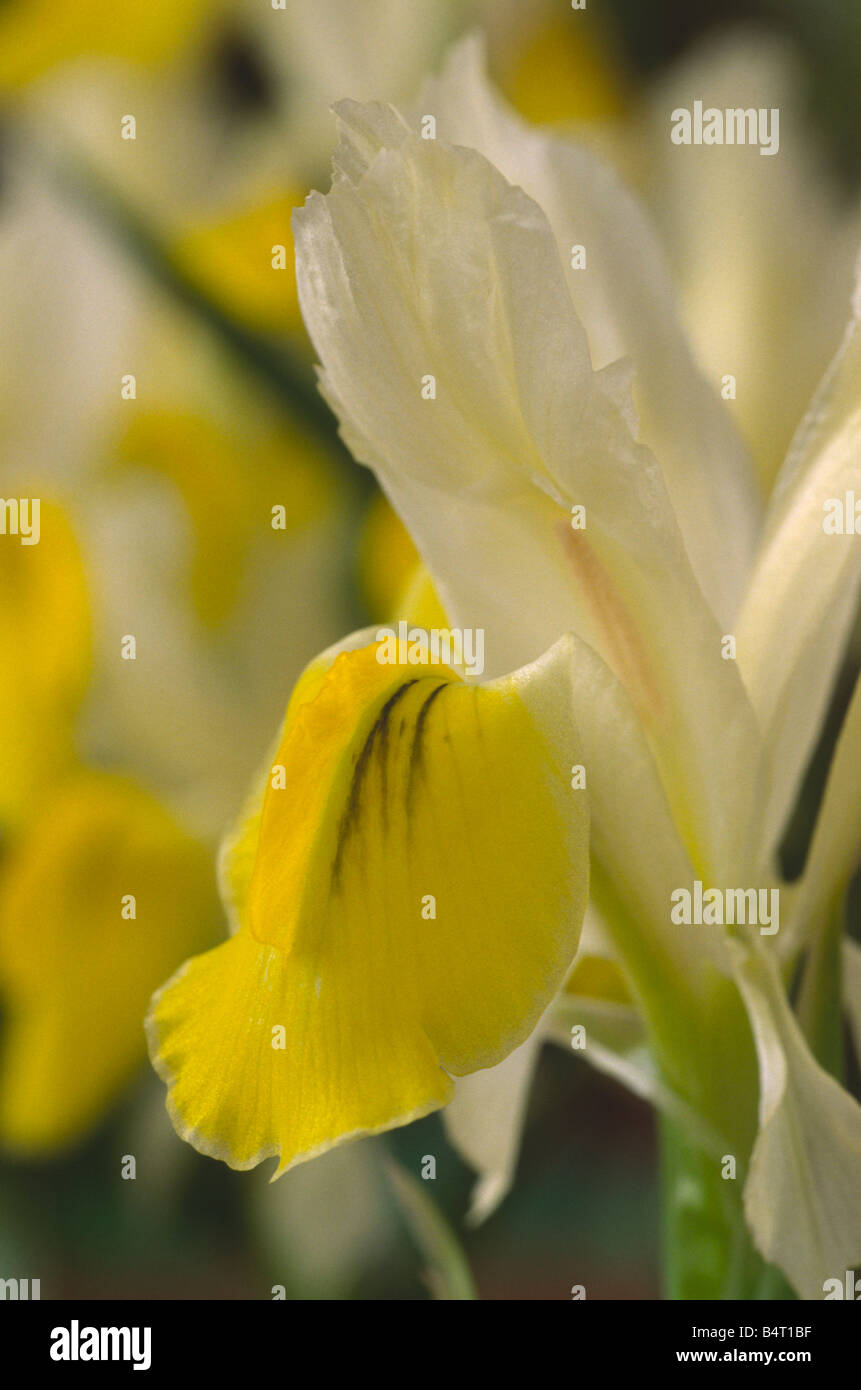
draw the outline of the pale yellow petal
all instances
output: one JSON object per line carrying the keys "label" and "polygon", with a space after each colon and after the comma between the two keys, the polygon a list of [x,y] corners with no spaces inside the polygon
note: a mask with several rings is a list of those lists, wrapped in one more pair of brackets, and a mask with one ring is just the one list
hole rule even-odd
{"label": "pale yellow petal", "polygon": [[[770,853],[784,826],[821,726],[836,674],[848,641],[861,583],[861,547],[855,527],[856,498],[861,500],[861,278],[844,340],[798,431],[775,488],[762,544],[736,629],[739,667],[765,735],[766,800],[761,833],[761,854]],[[845,527],[839,534],[829,529],[831,516],[839,513]]]}
{"label": "pale yellow petal", "polygon": [[861,1261],[861,1107],[813,1058],[789,1006],[773,962],[763,953],[738,947],[737,973],[756,1041],[760,1070],[760,1130],[752,1154],[744,1192],[745,1212],[757,1246],[766,1259],[780,1267],[804,1299],[822,1298],[824,1280],[842,1275]]}

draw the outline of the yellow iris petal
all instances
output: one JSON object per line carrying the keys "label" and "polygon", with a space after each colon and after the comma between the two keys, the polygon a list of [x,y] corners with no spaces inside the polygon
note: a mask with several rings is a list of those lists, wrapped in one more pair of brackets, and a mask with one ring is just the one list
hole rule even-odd
{"label": "yellow iris petal", "polygon": [[423,564],[419,562],[401,593],[395,611],[399,615],[408,615],[408,622],[420,627],[444,629],[450,626],[441,601],[429,573]]}
{"label": "yellow iris petal", "polygon": [[526,43],[518,47],[515,65],[503,83],[514,104],[524,116],[538,125],[569,121],[603,121],[621,118],[627,94],[624,74],[601,35],[593,32],[590,24],[591,16],[568,14],[540,27]]}
{"label": "yellow iris petal", "polygon": [[628,1005],[632,1004],[631,996],[620,968],[613,962],[602,957],[585,955],[579,957],[565,985],[565,993],[570,996],[593,998],[604,1002]]}
{"label": "yellow iris petal", "polygon": [[356,1134],[380,1131],[443,1105],[452,1095],[451,1077],[496,1064],[527,1036],[562,983],[576,948],[588,889],[588,811],[582,793],[571,791],[567,770],[577,759],[565,670],[570,654],[565,642],[531,667],[487,686],[468,685],[443,666],[381,665],[376,644],[311,667],[292,700],[260,811],[249,806],[221,873],[241,928],[229,942],[188,964],[155,998],[148,1025],[154,1063],[171,1088],[169,1104],[177,1130],[199,1149],[243,1169],[277,1153],[280,1171]]}
{"label": "yellow iris petal", "polygon": [[200,0],[128,0],[121,6],[113,0],[9,0],[0,7],[0,89],[14,89],[25,85],[60,63],[94,55],[121,59],[141,65],[157,64],[188,39],[205,10]]}
{"label": "yellow iris petal", "polygon": [[[416,568],[419,558],[409,533],[383,494],[378,494],[374,499],[365,518],[360,546],[359,563],[360,580],[370,613],[379,618],[394,615],[396,601]],[[415,617],[410,610],[410,617],[415,621]]]}
{"label": "yellow iris petal", "polygon": [[257,543],[270,541],[276,547],[283,532],[272,527],[272,507],[284,498],[284,531],[293,533],[317,518],[332,501],[331,476],[327,459],[299,434],[273,428],[253,429],[244,422],[242,435],[207,416],[166,409],[143,410],[134,415],[117,449],[121,465],[138,464],[168,478],[180,494],[191,523],[193,542],[189,583],[196,614],[206,626],[215,627],[229,619],[239,601]]}
{"label": "yellow iris petal", "polygon": [[200,949],[212,938],[217,911],[208,854],[177,827],[160,805],[131,783],[107,775],[85,774],[55,791],[45,811],[11,849],[0,880],[0,997],[4,1022],[0,1069],[0,1139],[6,1146],[24,1151],[45,1150],[73,1140],[91,1124],[145,1056],[143,1017],[152,987],[191,950]]}
{"label": "yellow iris petal", "polygon": [[23,546],[14,535],[0,538],[0,700],[0,828],[17,824],[50,783],[63,774],[74,758],[73,720],[90,671],[90,622],[85,574],[75,538],[60,508],[41,501],[39,544]]}
{"label": "yellow iris petal", "polygon": [[188,231],[180,240],[173,253],[177,266],[227,313],[261,333],[281,337],[286,330],[300,328],[291,223],[292,210],[303,203],[306,191],[295,188],[257,197],[253,204],[235,211],[229,218]]}

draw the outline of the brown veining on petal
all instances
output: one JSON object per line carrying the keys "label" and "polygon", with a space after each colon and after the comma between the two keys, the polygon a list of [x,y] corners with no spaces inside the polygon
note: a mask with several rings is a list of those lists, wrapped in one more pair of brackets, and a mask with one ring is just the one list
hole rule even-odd
{"label": "brown veining on petal", "polygon": [[383,786],[381,809],[382,822],[385,827],[388,810],[387,784],[388,744],[391,718],[394,709],[412,687],[418,683],[418,677],[404,682],[384,703],[374,723],[369,731],[355,765],[349,795],[339,824],[336,848],[332,871],[332,879],[335,886],[339,885],[343,856],[350,835],[360,823],[360,805],[363,786],[375,749],[378,748]]}
{"label": "brown veining on petal", "polygon": [[643,721],[655,724],[663,722],[666,716],[666,706],[646,648],[622,598],[584,533],[573,529],[566,523],[560,523],[559,529],[565,551],[575,573],[579,590],[587,604],[590,616],[602,640],[602,651],[614,672],[627,691]]}

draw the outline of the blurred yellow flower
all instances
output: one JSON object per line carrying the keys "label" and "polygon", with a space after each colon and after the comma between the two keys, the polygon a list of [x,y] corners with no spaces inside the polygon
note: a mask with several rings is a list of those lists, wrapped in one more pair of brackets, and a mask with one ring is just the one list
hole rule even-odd
{"label": "blurred yellow flower", "polygon": [[[359,550],[359,578],[370,613],[379,619],[396,613],[396,601],[414,572],[419,559],[416,548],[408,532],[383,494],[377,494],[370,505],[364,521]],[[414,621],[418,621],[410,609]]]}
{"label": "blurred yellow flower", "polygon": [[196,287],[235,319],[264,334],[281,336],[290,331],[302,333],[296,288],[291,217],[293,208],[302,205],[305,193],[295,188],[285,187],[258,197],[214,223],[197,226],[178,238],[173,251],[174,263]]}
{"label": "blurred yellow flower", "polygon": [[248,573],[251,552],[256,541],[271,538],[274,546],[283,532],[294,533],[320,516],[333,499],[332,477],[327,459],[299,433],[270,420],[245,429],[241,437],[228,421],[176,409],[143,408],[134,414],[118,442],[115,462],[120,466],[137,465],[168,477],[180,495],[191,525],[190,589],[193,606],[199,620],[208,627],[215,627],[231,616]]}
{"label": "blurred yellow flower", "polygon": [[182,831],[154,799],[130,781],[105,774],[84,771],[53,787],[41,810],[8,852],[0,872],[0,1003],[4,1018],[0,1064],[0,1143],[25,1153],[47,1150],[76,1140],[98,1117],[145,1056],[142,1020],[152,987],[191,950],[202,948],[212,937],[218,917],[208,853]]}
{"label": "blurred yellow flower", "polygon": [[151,65],[168,56],[188,39],[210,7],[201,0],[126,0],[122,5],[110,0],[6,0],[0,9],[0,90],[20,88],[59,64],[81,58],[100,57],[119,58],[142,65]]}
{"label": "blurred yellow flower", "polygon": [[74,719],[90,674],[91,640],[87,588],[82,559],[70,526],[61,508],[40,499],[40,537],[37,545],[22,545],[15,536],[0,536],[0,713],[0,830],[9,831],[45,794],[46,788],[65,772],[74,759]]}
{"label": "blurred yellow flower", "polygon": [[592,14],[588,12],[572,21],[571,16],[556,16],[538,27],[515,47],[500,75],[500,86],[522,115],[536,124],[617,120],[624,114],[627,96],[623,73],[615,54],[612,60],[605,44],[595,32]]}

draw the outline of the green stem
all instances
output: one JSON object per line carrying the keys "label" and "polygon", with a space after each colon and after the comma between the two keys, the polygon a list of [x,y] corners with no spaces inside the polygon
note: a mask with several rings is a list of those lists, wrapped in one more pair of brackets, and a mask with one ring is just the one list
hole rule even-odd
{"label": "green stem", "polygon": [[713,1299],[729,1296],[723,1292],[739,1282],[744,1255],[738,1236],[738,1228],[726,1190],[728,1183],[721,1178],[719,1164],[690,1141],[676,1122],[662,1116],[660,1123],[662,1178],[662,1228],[664,1261],[665,1297],[672,1300]]}
{"label": "green stem", "polygon": [[742,1175],[723,1177],[725,1165],[692,1143],[679,1125],[662,1116],[660,1126],[662,1181],[662,1238],[664,1261],[664,1297],[673,1300],[750,1300],[793,1299],[795,1295],[778,1270],[764,1262],[750,1241],[742,1204]]}

